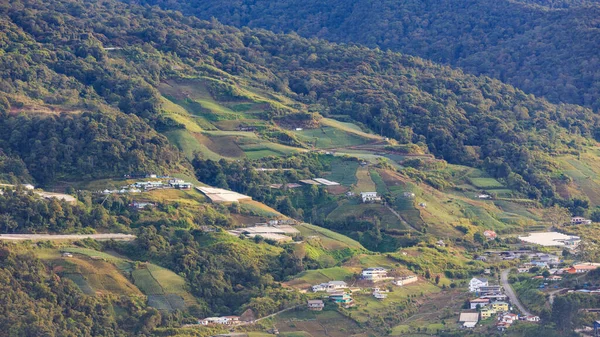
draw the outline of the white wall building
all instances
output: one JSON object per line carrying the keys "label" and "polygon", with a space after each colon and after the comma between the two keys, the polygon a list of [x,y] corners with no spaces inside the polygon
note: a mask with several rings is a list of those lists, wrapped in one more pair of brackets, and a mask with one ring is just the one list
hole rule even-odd
{"label": "white wall building", "polygon": [[479,291],[479,288],[483,286],[488,286],[488,280],[484,278],[477,278],[473,277],[469,283],[469,291],[471,292],[475,292]]}
{"label": "white wall building", "polygon": [[361,192],[361,196],[362,200],[363,203],[376,201],[380,201],[381,199],[382,198],[378,197],[377,192]]}
{"label": "white wall building", "polygon": [[374,267],[376,268],[368,268],[363,270],[361,275],[363,279],[367,280],[376,281],[383,279],[387,277],[387,270],[384,268],[378,267]]}

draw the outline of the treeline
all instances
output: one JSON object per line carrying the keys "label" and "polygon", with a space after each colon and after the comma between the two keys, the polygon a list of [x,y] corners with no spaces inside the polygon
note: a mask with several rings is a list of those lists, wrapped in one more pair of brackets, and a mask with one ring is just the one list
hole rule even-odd
{"label": "treeline", "polygon": [[365,0],[309,1],[290,0],[273,2],[268,0],[184,1],[156,0],[125,0],[129,3],[157,5],[209,20],[214,17],[226,24],[242,27],[262,28],[277,32],[296,32],[302,36],[323,38],[335,42],[354,43],[397,51],[460,67],[473,74],[485,74],[552,101],[578,104],[600,109],[600,86],[595,84],[600,73],[596,47],[600,39],[600,33],[596,30],[600,9],[596,0],[536,0],[510,1],[506,0],[424,1]]}
{"label": "treeline", "polygon": [[72,205],[56,198],[45,199],[27,190],[14,190],[6,189],[0,195],[0,232],[5,233],[70,233],[92,229],[103,230],[126,230],[116,216],[110,214],[109,210],[98,204],[90,205],[79,204]]}
{"label": "treeline", "polygon": [[137,239],[133,243],[114,247],[123,253],[140,260],[152,260],[186,277],[192,293],[199,299],[200,304],[190,308],[190,313],[196,316],[240,314],[248,309],[252,309],[256,316],[264,316],[301,301],[302,297],[299,293],[282,288],[278,282],[290,275],[294,275],[304,270],[302,259],[296,256],[291,249],[285,249],[264,243],[257,244],[253,241],[238,239],[226,233],[209,233],[198,230],[177,230],[164,227],[147,226],[140,229]]}
{"label": "treeline", "polygon": [[[59,179],[86,179],[110,176],[121,176],[125,173],[136,172],[168,173],[169,168],[175,168],[181,157],[168,142],[166,138],[158,134],[138,117],[119,113],[101,112],[88,112],[79,114],[65,114],[48,116],[23,114],[15,115],[0,115],[0,147],[5,153],[21,159],[12,162],[15,174],[21,175],[28,173],[41,185],[53,182]],[[21,166],[22,161],[27,169]]]}
{"label": "treeline", "polygon": [[[32,253],[2,244],[0,248],[0,296],[2,303],[0,307],[0,330],[3,336],[93,336],[151,336],[154,327],[171,325],[173,317],[163,316],[155,309],[146,307],[138,299],[125,297],[115,298],[96,296],[89,296],[82,293],[72,281],[63,279],[47,268]],[[113,313],[118,309],[119,315]]]}

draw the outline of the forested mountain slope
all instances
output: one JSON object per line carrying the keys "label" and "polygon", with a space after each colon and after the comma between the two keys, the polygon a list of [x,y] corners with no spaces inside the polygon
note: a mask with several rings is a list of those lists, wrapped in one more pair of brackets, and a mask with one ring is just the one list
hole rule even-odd
{"label": "forested mountain slope", "polygon": [[[554,105],[487,77],[476,77],[413,57],[355,46],[336,45],[320,40],[306,40],[293,35],[278,35],[265,31],[234,28],[185,16],[181,14],[114,2],[87,4],[77,1],[58,1],[51,3],[13,1],[0,12],[3,18],[2,44],[4,69],[2,92],[5,117],[24,112],[31,102],[48,107],[105,111],[114,114],[130,114],[119,118],[140,120],[138,125],[148,124],[161,131],[181,127],[178,123],[164,117],[159,92],[155,89],[161,81],[172,78],[204,76],[226,80],[233,89],[243,80],[266,90],[282,93],[313,111],[326,115],[346,115],[378,132],[402,142],[421,142],[427,145],[432,153],[451,162],[485,167],[496,176],[508,180],[509,185],[534,198],[555,196],[553,183],[546,174],[554,169],[546,159],[549,154],[577,150],[586,137],[592,139],[598,119],[590,110],[571,105]],[[133,170],[170,165],[177,160],[159,135],[155,140],[120,143],[132,147],[123,149],[105,144],[96,148],[107,152],[92,160],[80,150],[72,160],[81,168],[104,161],[110,164],[105,170],[116,172],[127,166]],[[36,138],[18,147],[20,137],[3,132],[4,151],[20,156],[41,182],[65,170],[59,164],[48,173],[36,167]],[[71,113],[69,117],[39,117],[53,128],[64,118],[88,118],[95,115]],[[291,113],[292,109],[269,109],[263,118],[267,119]],[[156,133],[147,129],[141,132],[129,131],[123,133],[140,140]],[[40,142],[51,133],[37,132]],[[61,130],[73,132],[81,127],[73,126]],[[131,160],[120,153],[138,154]],[[103,139],[108,143],[118,136],[114,135]],[[59,143],[69,143],[67,133]],[[106,130],[101,122],[98,130]]]}
{"label": "forested mountain slope", "polygon": [[[291,0],[285,1],[247,0],[206,1],[126,0],[130,2],[157,5],[195,15],[204,19],[216,18],[226,24],[263,28],[278,32],[297,31],[301,36],[322,38],[337,42],[354,43],[398,51],[457,66],[470,73],[487,75],[511,84],[529,93],[545,97],[553,102],[565,102],[589,106],[596,110],[600,109],[599,62],[597,51],[600,34],[598,30],[600,8],[595,2],[557,1],[460,0],[402,1],[357,0],[323,1],[315,0],[303,1]],[[572,6],[567,9],[550,9],[564,6]]]}

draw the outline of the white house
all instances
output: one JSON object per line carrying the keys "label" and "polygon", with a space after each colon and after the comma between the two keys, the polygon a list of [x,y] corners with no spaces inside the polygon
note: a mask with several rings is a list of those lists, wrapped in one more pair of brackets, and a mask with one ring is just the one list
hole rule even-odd
{"label": "white house", "polygon": [[313,292],[324,291],[333,291],[347,288],[347,286],[346,282],[342,281],[329,281],[329,282],[316,285],[312,286],[312,290]]}
{"label": "white house", "polygon": [[363,203],[376,201],[380,201],[381,199],[381,198],[377,196],[377,192],[361,192],[361,196],[362,200]]}
{"label": "white house", "polygon": [[539,316],[529,315],[527,316],[525,316],[524,319],[525,321],[534,322],[539,322],[540,320]]}
{"label": "white house", "polygon": [[590,220],[586,219],[582,217],[574,217],[572,218],[571,219],[571,224],[577,224],[575,225],[586,224],[590,224],[593,222]]}
{"label": "white house", "polygon": [[239,321],[239,317],[237,316],[222,316],[220,317],[209,317],[198,321],[199,324],[204,325],[210,325],[214,324],[225,325],[233,325],[238,323]]}
{"label": "white house", "polygon": [[376,281],[383,279],[387,277],[387,270],[384,268],[379,267],[376,267],[372,268],[368,268],[363,270],[361,275],[363,279],[367,280]]}
{"label": "white house", "polygon": [[469,283],[469,291],[471,292],[475,292],[479,291],[479,288],[484,286],[488,286],[488,280],[484,278],[477,278],[475,277],[471,279]]}
{"label": "white house", "polygon": [[386,293],[378,291],[374,291],[373,294],[373,296],[377,299],[381,300],[387,298],[388,295]]}

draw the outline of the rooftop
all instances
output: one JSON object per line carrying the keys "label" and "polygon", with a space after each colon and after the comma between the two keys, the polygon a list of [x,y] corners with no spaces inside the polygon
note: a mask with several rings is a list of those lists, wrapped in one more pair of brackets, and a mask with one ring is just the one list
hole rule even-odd
{"label": "rooftop", "polygon": [[475,323],[479,321],[479,313],[475,312],[461,312],[459,318],[459,322],[475,322]]}

